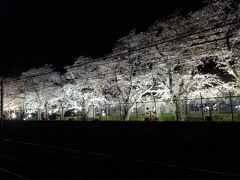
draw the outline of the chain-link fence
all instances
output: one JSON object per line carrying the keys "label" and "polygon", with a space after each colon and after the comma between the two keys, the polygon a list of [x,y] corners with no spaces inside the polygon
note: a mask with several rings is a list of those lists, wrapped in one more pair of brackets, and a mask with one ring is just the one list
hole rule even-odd
{"label": "chain-link fence", "polygon": [[65,120],[108,121],[108,120],[115,121],[236,121],[240,120],[240,96],[232,96],[230,93],[229,96],[222,97],[218,97],[206,98],[201,97],[193,99],[180,99],[177,101],[172,100],[164,101],[147,101],[128,103],[115,104],[108,103],[104,103],[100,105],[93,104],[85,108],[81,107],[71,107],[71,106],[52,109],[54,108],[49,107],[43,110],[39,109],[37,112],[27,113],[22,109],[18,111],[12,111],[4,112],[4,119],[36,120]]}
{"label": "chain-link fence", "polygon": [[222,97],[202,98],[202,97],[194,99],[186,99],[184,103],[182,100],[181,105],[183,114],[182,115],[183,119],[187,121],[236,121],[240,120],[240,97],[238,96],[232,96],[230,93],[229,96]]}

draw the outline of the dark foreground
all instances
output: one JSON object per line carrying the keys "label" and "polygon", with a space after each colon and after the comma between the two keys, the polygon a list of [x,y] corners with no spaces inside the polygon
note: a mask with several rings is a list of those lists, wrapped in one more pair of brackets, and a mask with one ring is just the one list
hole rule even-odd
{"label": "dark foreground", "polygon": [[240,123],[221,123],[171,122],[167,123],[149,122],[94,122],[24,121],[6,121],[1,131],[0,144],[0,179],[7,180],[50,179],[54,180],[65,179],[67,180],[76,179],[148,179],[240,179]]}

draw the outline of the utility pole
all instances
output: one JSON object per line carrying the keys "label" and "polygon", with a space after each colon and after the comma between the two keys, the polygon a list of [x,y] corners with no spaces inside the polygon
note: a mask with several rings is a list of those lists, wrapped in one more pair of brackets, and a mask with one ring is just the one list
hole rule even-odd
{"label": "utility pole", "polygon": [[233,107],[232,96],[231,91],[229,91],[230,105],[232,118],[232,121],[234,121],[234,116]]}
{"label": "utility pole", "polygon": [[202,117],[202,121],[204,121],[204,116],[203,103],[203,99],[201,93],[200,94],[201,101],[201,105]]}
{"label": "utility pole", "polygon": [[1,79],[1,109],[0,113],[1,117],[1,128],[3,128],[3,108],[4,104],[3,102],[4,98],[3,100],[4,93],[3,88],[4,90],[3,83],[3,79]]}

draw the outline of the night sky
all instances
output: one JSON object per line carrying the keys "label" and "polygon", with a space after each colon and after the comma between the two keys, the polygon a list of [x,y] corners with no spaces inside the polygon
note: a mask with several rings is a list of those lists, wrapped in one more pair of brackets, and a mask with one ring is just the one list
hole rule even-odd
{"label": "night sky", "polygon": [[48,63],[54,64],[58,70],[65,65],[73,63],[75,58],[81,55],[95,57],[99,57],[110,52],[117,39],[128,34],[134,28],[139,32],[144,31],[156,21],[168,16],[177,10],[183,9],[183,13],[201,8],[202,4],[201,0],[188,1],[178,0],[174,0],[160,1],[156,3],[148,1],[142,2],[132,2],[132,3],[121,1],[112,1],[112,3],[102,2],[86,1],[89,3],[66,1],[51,1],[47,2],[35,0],[30,1],[4,0],[0,0],[0,10],[1,26],[0,30],[1,36],[1,51],[0,55],[1,61],[0,70],[0,74],[17,74],[32,67],[38,67]]}

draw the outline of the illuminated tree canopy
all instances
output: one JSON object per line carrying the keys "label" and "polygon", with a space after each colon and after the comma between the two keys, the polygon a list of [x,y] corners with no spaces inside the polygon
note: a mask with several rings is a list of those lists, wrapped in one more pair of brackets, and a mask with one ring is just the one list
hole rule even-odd
{"label": "illuminated tree canopy", "polygon": [[[129,120],[129,112],[135,107],[136,103],[148,94],[152,94],[155,99],[165,101],[175,114],[176,116],[180,116],[179,108],[177,103],[180,99],[196,97],[200,93],[210,96],[219,95],[230,90],[237,94],[239,93],[240,81],[240,6],[238,0],[215,0],[207,3],[205,7],[201,10],[191,13],[186,16],[174,16],[168,19],[157,22],[146,31],[138,34],[134,31],[118,40],[110,53],[105,57],[98,59],[93,59],[89,57],[80,56],[72,66],[67,66],[65,74],[56,73],[50,65],[37,69],[32,69],[22,73],[22,80],[14,81],[14,83],[6,83],[15,79],[6,79],[5,92],[5,110],[16,110],[23,109],[30,112],[45,111],[51,110],[55,112],[60,111],[62,108],[79,106],[87,115],[90,105],[99,106],[104,103],[120,104],[123,111],[125,120]],[[232,78],[227,80],[216,74],[206,65],[209,58],[216,64],[215,68],[220,70]],[[204,68],[208,69],[206,74],[200,70]],[[44,74],[41,76],[34,76],[37,74]]]}

